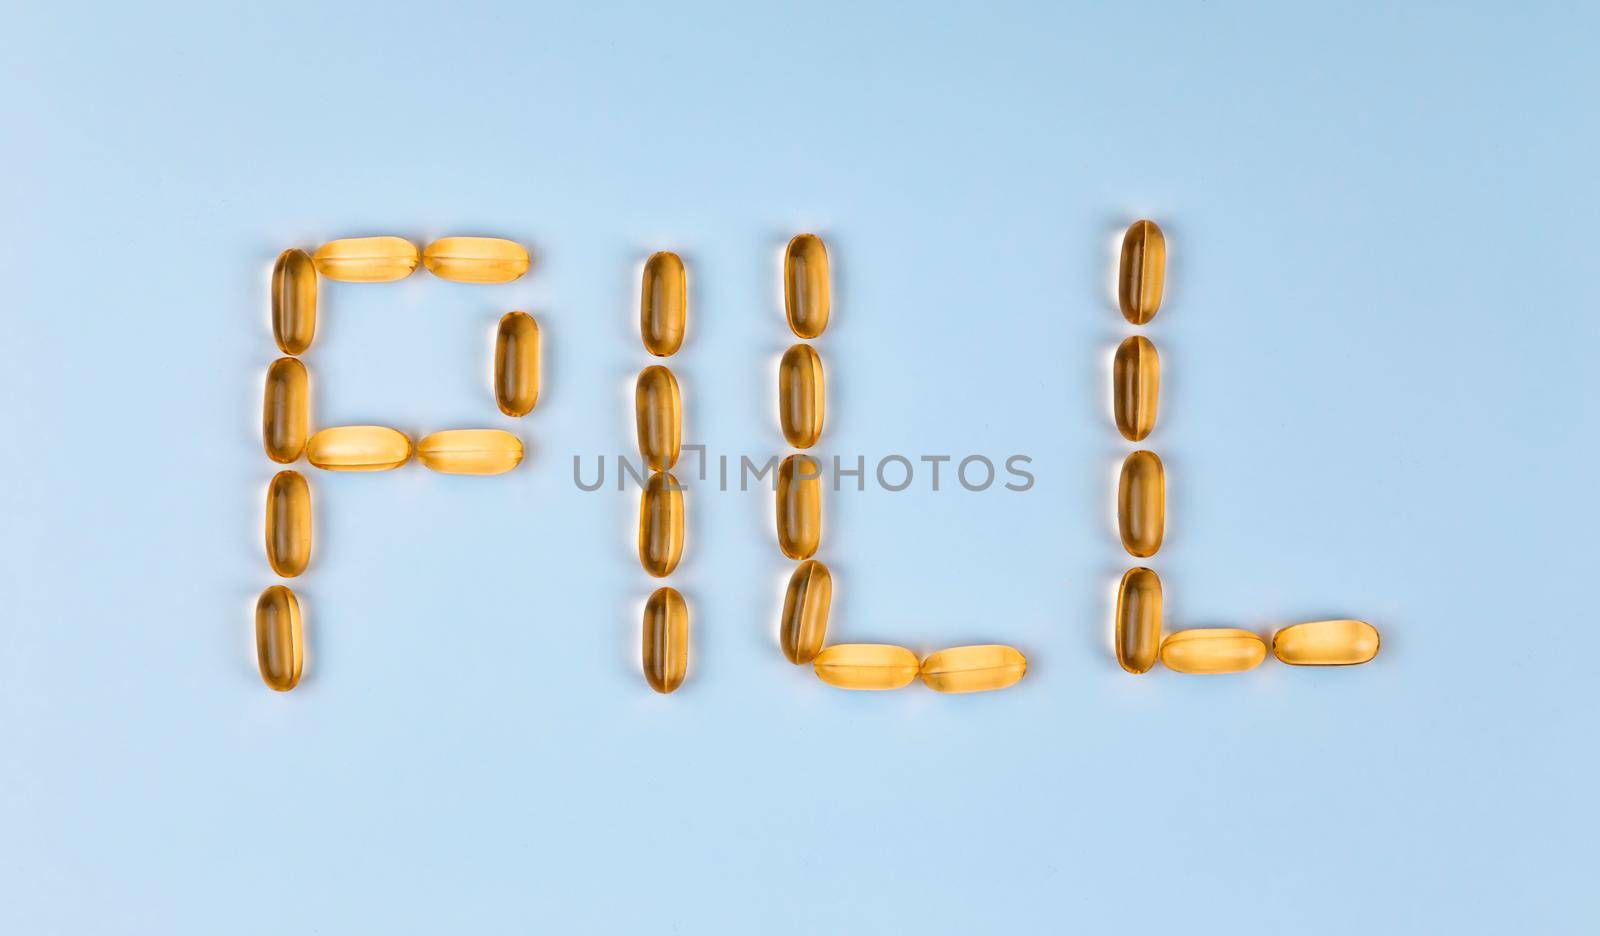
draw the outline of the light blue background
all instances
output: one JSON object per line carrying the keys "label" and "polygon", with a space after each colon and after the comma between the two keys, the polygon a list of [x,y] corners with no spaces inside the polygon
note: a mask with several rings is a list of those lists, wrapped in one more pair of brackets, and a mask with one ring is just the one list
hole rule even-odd
{"label": "light blue background", "polygon": [[[385,4],[114,9],[37,3],[8,11],[3,51],[4,511],[0,677],[0,899],[9,933],[1107,932],[1594,931],[1593,561],[1596,370],[1596,11],[1581,4],[946,6]],[[690,438],[732,455],[779,452],[773,362],[787,343],[776,279],[782,242],[802,229],[821,232],[834,258],[835,319],[820,345],[830,383],[824,455],[1030,455],[1033,491],[845,492],[828,498],[823,553],[838,580],[831,637],[916,648],[1002,640],[1030,655],[1027,680],[993,696],[839,693],[781,659],[773,631],[788,569],[771,540],[771,493],[691,490],[689,551],[675,577],[695,612],[690,680],[672,697],[651,694],[638,673],[638,608],[652,586],[632,555],[636,494],[576,490],[571,456],[631,452],[638,263],[655,248],[681,251],[694,281],[691,334],[678,358]],[[315,423],[510,427],[530,442],[529,462],[503,478],[309,473],[316,500],[316,558],[299,581],[311,651],[300,689],[274,695],[256,675],[250,607],[271,576],[259,545],[267,462],[258,442],[270,262],[283,247],[364,233],[505,235],[534,247],[535,271],[509,286],[326,284],[312,368]],[[1154,564],[1167,583],[1168,628],[1363,616],[1383,629],[1384,655],[1361,669],[1294,669],[1271,662],[1240,677],[1125,676],[1109,655],[1110,588],[1125,565],[1110,524],[1111,475],[1127,447],[1109,423],[1106,361],[1127,328],[1108,293],[1119,230],[1138,216],[1159,218],[1172,245],[1166,307],[1151,328],[1166,367],[1156,448],[1170,472],[1170,539]],[[545,334],[545,394],[525,421],[499,416],[486,380],[492,325],[511,307],[537,314]]]}

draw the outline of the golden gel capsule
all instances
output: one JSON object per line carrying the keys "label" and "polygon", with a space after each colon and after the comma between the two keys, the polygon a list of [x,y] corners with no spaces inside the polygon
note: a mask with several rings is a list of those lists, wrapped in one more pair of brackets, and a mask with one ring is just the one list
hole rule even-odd
{"label": "golden gel capsule", "polygon": [[690,622],[687,604],[679,592],[672,587],[662,587],[654,592],[647,601],[643,617],[642,657],[644,674],[651,688],[660,693],[670,693],[680,686],[685,678],[688,658],[688,643]]}
{"label": "golden gel capsule", "polygon": [[810,558],[819,547],[821,530],[821,486],[820,467],[815,460],[803,455],[791,455],[783,460],[778,469],[776,495],[776,518],[778,539],[781,550],[789,558],[799,560]]}
{"label": "golden gel capsule", "polygon": [[827,253],[822,240],[814,234],[802,234],[791,239],[786,248],[784,270],[786,314],[791,329],[798,337],[808,339],[816,338],[825,330],[829,322],[831,302]]}
{"label": "golden gel capsule", "polygon": [[1161,646],[1160,660],[1168,668],[1177,672],[1191,674],[1218,674],[1239,672],[1253,669],[1264,660],[1266,653],[1265,643],[1258,635],[1246,630],[1219,628],[1181,630],[1166,637]]}
{"label": "golden gel capsule", "polygon": [[266,517],[266,546],[269,563],[276,574],[287,579],[303,574],[309,562],[312,543],[312,511],[310,490],[304,476],[293,470],[285,470],[278,473],[269,484]]}
{"label": "golden gel capsule", "polygon": [[821,680],[835,687],[860,690],[889,690],[904,687],[917,677],[920,665],[916,655],[909,650],[898,646],[870,644],[837,644],[822,650],[813,661],[814,670]]}
{"label": "golden gel capsule", "polygon": [[815,560],[808,560],[799,564],[792,575],[787,588],[780,623],[780,642],[784,655],[791,663],[800,664],[811,662],[821,650],[825,639],[831,601],[832,583],[831,574],[825,564]]}
{"label": "golden gel capsule", "polygon": [[1118,662],[1128,673],[1139,674],[1147,672],[1157,660],[1161,643],[1162,587],[1157,574],[1148,568],[1138,567],[1127,571],[1119,584],[1115,625],[1115,639]]}
{"label": "golden gel capsule", "polygon": [[530,268],[530,255],[522,245],[506,239],[486,237],[446,237],[434,241],[427,246],[423,254],[423,262],[429,271],[443,279],[464,283],[489,284],[510,282],[519,278]]}
{"label": "golden gel capsule", "polygon": [[323,276],[337,281],[371,283],[396,281],[409,276],[419,263],[419,254],[417,246],[402,238],[390,236],[350,238],[332,241],[319,247],[313,257],[317,271]]}
{"label": "golden gel capsule", "polygon": [[662,251],[652,255],[645,264],[642,282],[640,331],[646,349],[654,356],[670,356],[678,351],[684,339],[686,328],[688,300],[685,266],[679,256],[673,252]]}
{"label": "golden gel capsule", "polygon": [[284,354],[299,355],[308,349],[314,337],[318,286],[316,269],[311,257],[302,250],[294,248],[282,252],[275,265],[272,282],[272,323],[275,341]]}
{"label": "golden gel capsule", "polygon": [[679,386],[672,372],[664,366],[654,365],[644,369],[637,378],[635,399],[637,437],[641,454],[650,469],[656,471],[670,470],[676,463],[680,453],[681,435],[681,406]]}
{"label": "golden gel capsule", "polygon": [[306,447],[309,428],[309,379],[305,366],[297,359],[285,357],[275,360],[269,367],[265,383],[263,419],[263,440],[266,453],[273,461],[287,464],[298,460]]}
{"label": "golden gel capsule", "polygon": [[1123,316],[1132,324],[1143,325],[1151,321],[1159,309],[1163,296],[1166,253],[1164,235],[1154,222],[1142,219],[1129,227],[1122,242],[1118,289],[1120,306]]}
{"label": "golden gel capsule", "polygon": [[1026,672],[1027,662],[1022,653],[1012,647],[1000,645],[980,645],[946,649],[931,654],[921,664],[920,675],[923,682],[930,688],[943,693],[965,693],[996,690],[1009,687],[1021,680]]}
{"label": "golden gel capsule", "polygon": [[408,461],[412,453],[412,441],[404,434],[391,428],[376,426],[346,426],[324,429],[312,436],[306,447],[306,456],[313,466],[327,470],[346,471],[384,471],[400,467]]}
{"label": "golden gel capsule", "polygon": [[437,432],[424,437],[416,445],[417,458],[428,468],[441,473],[476,475],[496,475],[510,471],[524,459],[524,445],[518,437],[506,431],[493,429],[462,429]]}
{"label": "golden gel capsule", "polygon": [[520,417],[527,415],[536,405],[540,389],[541,351],[539,327],[535,319],[524,312],[509,312],[501,318],[497,331],[494,362],[494,388],[498,407],[506,416]]}
{"label": "golden gel capsule", "polygon": [[779,370],[779,415],[784,436],[792,446],[802,449],[809,448],[817,442],[823,429],[825,401],[823,368],[819,355],[811,346],[798,342],[787,350],[781,360]]}
{"label": "golden gel capsule", "polygon": [[1375,658],[1379,651],[1381,640],[1377,629],[1367,622],[1356,620],[1331,620],[1298,624],[1277,631],[1273,638],[1273,652],[1280,661],[1294,665],[1352,665],[1365,663]]}
{"label": "golden gel capsule", "polygon": [[304,650],[302,622],[297,598],[291,590],[281,584],[266,588],[259,598],[255,611],[256,639],[259,671],[265,683],[276,691],[287,691],[295,688],[301,676]]}
{"label": "golden gel capsule", "polygon": [[684,507],[681,487],[671,473],[655,472],[646,482],[641,499],[639,522],[638,549],[642,567],[651,575],[659,578],[669,575],[679,563],[684,543]]}
{"label": "golden gel capsule", "polygon": [[1142,558],[1153,556],[1160,548],[1164,534],[1165,493],[1164,472],[1161,460],[1152,451],[1140,450],[1130,454],[1123,463],[1118,484],[1118,512],[1119,532],[1123,546],[1131,555]]}
{"label": "golden gel capsule", "polygon": [[1154,344],[1142,336],[1134,336],[1123,341],[1116,350],[1113,366],[1113,404],[1115,424],[1124,438],[1135,442],[1143,440],[1150,434],[1156,422],[1159,393],[1160,368],[1159,359]]}

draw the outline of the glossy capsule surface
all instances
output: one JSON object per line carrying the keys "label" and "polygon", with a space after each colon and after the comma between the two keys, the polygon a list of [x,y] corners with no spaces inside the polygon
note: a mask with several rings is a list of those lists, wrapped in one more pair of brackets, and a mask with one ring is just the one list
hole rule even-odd
{"label": "glossy capsule surface", "polygon": [[1139,566],[1126,572],[1119,584],[1115,616],[1115,643],[1118,662],[1127,672],[1141,674],[1152,668],[1159,655],[1161,639],[1162,605],[1162,586],[1156,572]]}
{"label": "glossy capsule surface", "polygon": [[416,245],[402,238],[391,236],[338,239],[318,247],[313,257],[317,272],[324,277],[338,281],[371,283],[395,281],[409,276],[418,265],[420,257]]}
{"label": "glossy capsule surface", "polygon": [[260,596],[255,609],[256,643],[259,671],[265,684],[276,691],[287,691],[295,688],[302,674],[304,651],[303,629],[300,610],[296,595],[284,585],[269,586]]}
{"label": "glossy capsule surface", "polygon": [[782,431],[789,444],[800,449],[809,448],[819,440],[824,424],[825,395],[824,378],[821,359],[818,354],[809,344],[797,343],[789,348],[782,357],[779,368],[779,412]]}
{"label": "glossy capsule surface", "polygon": [[1298,624],[1278,630],[1273,638],[1272,649],[1278,660],[1293,665],[1311,665],[1330,666],[1362,664],[1374,659],[1380,650],[1381,638],[1376,628],[1363,620],[1341,619]]}
{"label": "glossy capsule surface", "polygon": [[440,473],[473,475],[495,475],[507,472],[519,465],[524,456],[524,445],[518,437],[506,431],[493,429],[460,429],[437,432],[424,437],[416,445],[416,455],[425,467]]}
{"label": "glossy capsule surface", "polygon": [[792,575],[787,588],[780,623],[780,642],[784,655],[791,663],[801,664],[812,662],[821,650],[825,640],[831,602],[832,584],[831,573],[825,564],[816,560],[808,560],[799,564]]}
{"label": "glossy capsule surface", "polygon": [[312,436],[306,447],[306,456],[313,466],[326,470],[362,472],[390,470],[404,465],[410,458],[412,451],[411,440],[404,434],[391,428],[376,426],[345,426],[323,429]]}
{"label": "glossy capsule surface", "polygon": [[309,378],[304,364],[297,359],[286,357],[275,360],[269,367],[265,381],[263,412],[263,441],[266,454],[275,462],[287,464],[298,460],[306,447],[309,428]]}
{"label": "glossy capsule surface", "polygon": [[831,304],[829,264],[826,249],[821,239],[813,234],[802,234],[791,239],[786,248],[784,266],[785,302],[787,320],[794,334],[801,338],[810,339],[821,335],[829,323]]}
{"label": "glossy capsule surface", "polygon": [[1265,659],[1266,645],[1258,635],[1246,630],[1219,628],[1204,628],[1180,631],[1167,636],[1162,644],[1160,656],[1164,666],[1177,672],[1191,674],[1218,674],[1239,672],[1253,669]]}
{"label": "glossy capsule surface", "polygon": [[1143,325],[1151,321],[1159,309],[1163,296],[1166,259],[1165,238],[1159,227],[1151,220],[1139,220],[1129,227],[1122,242],[1118,282],[1119,305],[1123,315],[1132,324]]}
{"label": "glossy capsule surface", "polygon": [[308,565],[312,546],[312,507],[309,487],[303,475],[293,470],[284,470],[275,475],[269,484],[266,514],[266,548],[270,566],[281,577],[292,578],[302,574]]}
{"label": "glossy capsule surface", "polygon": [[293,248],[282,252],[274,267],[272,282],[272,323],[275,342],[284,354],[297,355],[304,353],[312,343],[315,332],[318,294],[317,273],[311,257],[303,250]]}
{"label": "glossy capsule surface", "polygon": [[675,253],[664,251],[653,254],[647,261],[642,275],[640,327],[643,343],[650,354],[664,357],[676,353],[682,345],[686,332],[688,301],[686,270],[681,258]]}
{"label": "glossy capsule surface", "polygon": [[820,467],[814,459],[803,455],[789,455],[779,466],[776,485],[776,520],[778,540],[782,552],[789,558],[798,560],[810,558],[819,547],[821,531],[821,486]]}
{"label": "glossy capsule surface", "polygon": [[535,318],[516,310],[503,316],[498,324],[494,357],[493,382],[497,405],[501,412],[511,417],[523,417],[533,410],[539,398],[541,365],[541,342],[539,328]]}
{"label": "glossy capsule surface", "polygon": [[1027,661],[1023,654],[1014,648],[1001,645],[979,645],[945,649],[929,655],[921,664],[920,676],[925,685],[939,692],[954,694],[997,690],[1009,687],[1021,680],[1026,673]]}
{"label": "glossy capsule surface", "polygon": [[859,690],[888,690],[902,688],[918,677],[920,664],[915,654],[903,647],[877,644],[837,644],[822,650],[813,661],[814,672],[822,681],[839,688]]}
{"label": "glossy capsule surface", "polygon": [[1118,483],[1118,521],[1120,538],[1125,549],[1133,556],[1145,558],[1155,555],[1161,546],[1164,534],[1165,494],[1164,470],[1161,460],[1153,452],[1142,450],[1131,453],[1124,461]]}
{"label": "glossy capsule surface", "polygon": [[529,253],[522,245],[506,239],[487,237],[445,237],[428,244],[421,257],[427,269],[438,277],[455,282],[482,284],[504,283],[518,279],[528,271],[531,261]]}
{"label": "glossy capsule surface", "polygon": [[1134,336],[1123,341],[1116,350],[1113,363],[1113,404],[1115,424],[1124,438],[1136,442],[1145,439],[1153,429],[1156,422],[1159,396],[1160,368],[1159,358],[1154,344],[1143,336]]}
{"label": "glossy capsule surface", "polygon": [[635,399],[637,436],[640,452],[647,466],[654,471],[670,470],[676,463],[680,454],[682,417],[679,385],[669,369],[659,364],[644,368],[637,378]]}
{"label": "glossy capsule surface", "polygon": [[688,606],[680,593],[672,587],[663,587],[656,590],[647,601],[643,617],[642,640],[642,660],[645,677],[651,688],[660,693],[671,693],[683,683],[687,669],[690,620]]}
{"label": "glossy capsule surface", "polygon": [[658,578],[668,576],[679,563],[683,549],[685,530],[683,497],[681,487],[671,473],[655,472],[650,476],[642,492],[639,519],[638,550],[641,563],[646,572]]}

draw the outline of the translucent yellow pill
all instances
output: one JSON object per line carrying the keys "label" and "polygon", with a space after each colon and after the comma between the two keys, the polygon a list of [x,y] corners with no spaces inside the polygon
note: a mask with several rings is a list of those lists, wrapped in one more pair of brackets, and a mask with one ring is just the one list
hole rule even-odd
{"label": "translucent yellow pill", "polygon": [[504,414],[515,417],[525,416],[536,406],[540,389],[541,353],[540,331],[535,318],[516,310],[503,316],[498,325],[495,350],[493,379],[497,405]]}
{"label": "translucent yellow pill", "polygon": [[1161,460],[1153,452],[1141,450],[1131,453],[1123,462],[1118,485],[1118,512],[1119,532],[1123,546],[1132,555],[1142,558],[1153,556],[1160,548],[1164,535],[1165,494],[1164,471]]}
{"label": "translucent yellow pill", "polygon": [[782,357],[779,368],[779,412],[782,431],[789,444],[800,449],[809,448],[817,442],[823,429],[825,401],[824,378],[821,360],[816,351],[808,344],[798,343],[788,349]]}
{"label": "translucent yellow pill", "polygon": [[298,460],[306,447],[309,428],[309,379],[305,366],[297,359],[285,357],[275,360],[269,367],[265,382],[263,416],[263,439],[265,452],[272,461],[288,464]]}
{"label": "translucent yellow pill", "polygon": [[300,609],[296,596],[287,586],[275,585],[266,589],[259,597],[255,612],[256,642],[259,671],[266,685],[278,692],[294,689],[302,675],[304,644]]}
{"label": "translucent yellow pill", "polygon": [[1159,309],[1163,295],[1166,254],[1164,235],[1154,222],[1142,219],[1130,226],[1123,239],[1119,272],[1119,304],[1123,315],[1131,324],[1144,325],[1154,317]]}
{"label": "translucent yellow pill", "polygon": [[651,355],[669,356],[677,352],[683,342],[686,330],[688,298],[685,266],[679,256],[671,252],[664,251],[653,254],[646,262],[642,278],[640,330],[644,345]]}
{"label": "translucent yellow pill", "polygon": [[429,271],[441,278],[457,282],[482,284],[503,283],[518,279],[530,268],[530,255],[522,245],[506,239],[487,237],[446,237],[434,241],[427,246],[423,254],[423,262]]}
{"label": "translucent yellow pill", "polygon": [[1135,442],[1146,439],[1156,423],[1159,394],[1160,370],[1159,358],[1154,344],[1142,336],[1134,336],[1123,341],[1116,350],[1113,366],[1113,403],[1115,424],[1124,438]]}
{"label": "translucent yellow pill", "polygon": [[669,470],[675,465],[680,453],[682,416],[679,386],[672,372],[664,366],[654,365],[642,370],[636,382],[636,425],[638,442],[641,454],[649,468],[656,471]]}
{"label": "translucent yellow pill", "polygon": [[831,300],[828,256],[822,240],[814,234],[802,234],[791,239],[786,248],[784,273],[786,314],[791,329],[798,337],[809,339],[819,336],[826,328],[829,322]]}
{"label": "translucent yellow pill", "polygon": [[800,664],[811,662],[821,650],[825,639],[831,602],[832,584],[831,574],[826,565],[816,560],[808,560],[799,564],[792,575],[787,588],[780,623],[780,642],[784,655],[791,663]]}
{"label": "translucent yellow pill", "polygon": [[1027,662],[1023,654],[1014,648],[1001,645],[979,645],[945,649],[929,655],[921,664],[920,677],[928,687],[943,693],[967,693],[1003,689],[1020,681],[1026,672]]}
{"label": "translucent yellow pill", "polygon": [[313,257],[317,271],[323,276],[337,281],[374,283],[395,281],[409,276],[419,263],[419,252],[416,245],[402,238],[390,236],[349,238],[332,241],[319,247]]}
{"label": "translucent yellow pill", "polygon": [[309,487],[303,475],[293,470],[285,470],[278,473],[269,484],[266,515],[266,546],[269,563],[278,576],[292,578],[302,574],[308,565],[312,546],[312,507]]}
{"label": "translucent yellow pill", "polygon": [[1161,644],[1162,586],[1156,572],[1139,566],[1126,572],[1119,585],[1115,618],[1115,640],[1118,662],[1128,673],[1139,674],[1147,672],[1157,660]]}
{"label": "translucent yellow pill", "polygon": [[518,437],[506,431],[493,429],[461,429],[437,432],[424,437],[416,445],[417,458],[428,468],[441,473],[476,475],[496,475],[510,471],[524,459],[524,445]]}
{"label": "translucent yellow pill", "polygon": [[1294,665],[1316,665],[1329,666],[1362,664],[1374,659],[1380,650],[1381,638],[1376,628],[1364,621],[1344,619],[1303,623],[1281,629],[1274,635],[1272,648],[1276,657],[1283,662]]}
{"label": "translucent yellow pill", "polygon": [[655,472],[647,481],[641,497],[638,544],[639,557],[643,568],[651,575],[659,578],[669,575],[679,563],[684,545],[685,529],[683,500],[681,487],[671,473]]}
{"label": "translucent yellow pill", "polygon": [[306,351],[312,343],[316,324],[318,289],[316,269],[311,257],[302,250],[296,248],[283,251],[275,264],[272,282],[272,324],[276,343],[285,354],[298,355]]}
{"label": "translucent yellow pill", "polygon": [[413,453],[410,438],[395,429],[377,426],[345,426],[324,429],[313,435],[306,446],[306,456],[313,466],[327,470],[360,472],[390,470],[404,465]]}
{"label": "translucent yellow pill", "polygon": [[685,678],[688,660],[688,644],[690,624],[689,610],[681,594],[675,588],[663,587],[654,592],[647,601],[643,617],[643,634],[642,657],[644,674],[651,688],[660,693],[670,693],[680,686]]}
{"label": "translucent yellow pill", "polygon": [[804,455],[790,455],[782,461],[778,469],[776,497],[776,524],[780,548],[787,557],[798,560],[810,558],[819,547],[821,531],[821,488],[820,467],[814,459]]}
{"label": "translucent yellow pill", "polygon": [[1161,646],[1160,659],[1166,667],[1177,672],[1192,674],[1216,674],[1240,672],[1255,668],[1265,659],[1266,645],[1258,635],[1246,630],[1219,628],[1183,630],[1167,636]]}
{"label": "translucent yellow pill", "polygon": [[840,688],[862,690],[884,690],[897,689],[907,685],[918,676],[920,665],[915,654],[903,647],[873,644],[837,644],[822,650],[813,661],[814,670],[822,681]]}

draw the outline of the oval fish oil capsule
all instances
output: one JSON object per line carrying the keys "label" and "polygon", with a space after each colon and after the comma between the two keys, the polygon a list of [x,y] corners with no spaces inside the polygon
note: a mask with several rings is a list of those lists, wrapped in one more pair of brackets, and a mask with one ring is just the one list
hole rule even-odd
{"label": "oval fish oil capsule", "polygon": [[510,282],[519,278],[528,271],[531,261],[529,253],[522,245],[506,239],[487,237],[447,237],[432,241],[423,252],[423,263],[430,272],[443,279],[462,283],[491,284]]}
{"label": "oval fish oil capsule", "polygon": [[675,569],[680,560],[684,543],[684,510],[681,486],[670,473],[656,472],[647,481],[641,497],[638,543],[639,558],[645,571],[655,577],[665,577]]}
{"label": "oval fish oil capsule", "polygon": [[648,467],[654,471],[670,470],[679,458],[681,441],[681,404],[679,386],[672,372],[664,366],[654,365],[642,370],[636,382],[636,425],[638,442],[641,454]]}
{"label": "oval fish oil capsule", "polygon": [[1265,659],[1266,645],[1258,635],[1246,630],[1222,628],[1204,628],[1179,631],[1166,637],[1161,645],[1160,660],[1168,669],[1187,674],[1218,674],[1240,672],[1255,668]]}
{"label": "oval fish oil capsule", "polygon": [[798,560],[808,559],[815,553],[820,543],[821,525],[821,468],[814,459],[804,455],[789,455],[778,467],[776,490],[776,525],[780,548],[787,557]]}
{"label": "oval fish oil capsule", "polygon": [[263,439],[265,452],[272,461],[287,464],[298,460],[306,447],[309,428],[309,378],[304,364],[297,359],[286,357],[275,360],[269,367],[265,382],[263,420]]}
{"label": "oval fish oil capsule", "polygon": [[269,563],[276,574],[285,578],[293,578],[303,573],[308,565],[312,544],[312,508],[309,487],[303,475],[293,470],[285,470],[278,473],[269,484],[266,515],[266,546]]}
{"label": "oval fish oil capsule", "polygon": [[651,688],[660,693],[670,693],[680,686],[685,678],[688,660],[688,643],[690,623],[688,607],[681,594],[675,588],[663,587],[654,592],[647,601],[643,617],[642,663],[645,676]]}
{"label": "oval fish oil capsule", "polygon": [[1121,470],[1118,487],[1118,518],[1120,538],[1125,549],[1133,556],[1145,558],[1155,555],[1162,543],[1164,534],[1165,489],[1163,464],[1153,452],[1141,450],[1130,454],[1125,460]]}
{"label": "oval fish oil capsule", "polygon": [[664,251],[653,254],[647,261],[642,276],[640,329],[643,342],[649,354],[662,357],[673,355],[678,351],[685,337],[688,305],[686,270],[681,258],[675,253]]}
{"label": "oval fish oil capsule", "polygon": [[820,357],[812,347],[803,343],[797,343],[789,348],[782,357],[779,368],[779,398],[780,422],[784,436],[791,446],[802,449],[809,448],[817,442],[823,429],[825,400],[823,371]]}
{"label": "oval fish oil capsule", "polygon": [[822,240],[814,234],[802,234],[791,239],[786,248],[784,270],[786,316],[793,333],[801,338],[812,339],[823,333],[829,323],[831,302],[828,257]]}
{"label": "oval fish oil capsule", "polygon": [[396,281],[409,276],[419,263],[419,252],[416,245],[402,238],[389,236],[338,239],[320,246],[312,257],[319,275],[338,281],[371,283]]}
{"label": "oval fish oil capsule", "polygon": [[256,642],[259,673],[268,687],[280,692],[294,689],[302,674],[304,649],[302,621],[297,598],[291,590],[281,584],[267,587],[259,597],[255,612]]}
{"label": "oval fish oil capsule", "polygon": [[307,458],[313,466],[326,470],[362,472],[390,470],[405,465],[412,453],[412,445],[408,436],[391,428],[376,426],[347,426],[323,429],[311,437],[306,447]]}
{"label": "oval fish oil capsule", "polygon": [[921,664],[920,675],[923,682],[930,688],[943,693],[965,693],[996,690],[1006,688],[1020,681],[1026,672],[1027,663],[1024,655],[1012,647],[1000,645],[982,645],[946,649],[931,654]]}
{"label": "oval fish oil capsule", "polygon": [[537,404],[540,389],[541,349],[539,328],[535,318],[516,310],[502,317],[497,328],[493,378],[497,406],[506,416],[525,417]]}
{"label": "oval fish oil capsule", "polygon": [[812,662],[821,650],[825,639],[831,600],[832,584],[831,573],[825,564],[816,560],[808,560],[799,564],[792,575],[787,588],[780,623],[780,642],[784,655],[791,663],[801,664]]}
{"label": "oval fish oil capsule", "polygon": [[1272,649],[1278,660],[1293,665],[1310,665],[1329,666],[1362,664],[1374,659],[1379,652],[1381,641],[1377,628],[1364,621],[1347,619],[1303,623],[1280,629],[1273,637]]}
{"label": "oval fish oil capsule", "polygon": [[915,654],[903,647],[873,644],[837,644],[822,650],[813,661],[815,673],[822,681],[839,688],[861,690],[889,690],[904,687],[917,677],[920,664]]}
{"label": "oval fish oil capsule", "polygon": [[1156,421],[1159,393],[1160,363],[1154,344],[1142,336],[1133,336],[1123,341],[1116,350],[1113,365],[1113,403],[1115,424],[1125,439],[1136,442],[1145,439],[1153,429]]}
{"label": "oval fish oil capsule", "polygon": [[1141,674],[1151,669],[1158,657],[1161,642],[1162,596],[1161,582],[1154,571],[1142,566],[1126,571],[1119,585],[1115,618],[1115,640],[1118,662],[1128,673]]}
{"label": "oval fish oil capsule", "polygon": [[1144,325],[1153,319],[1159,309],[1163,296],[1166,255],[1164,235],[1159,227],[1151,220],[1139,220],[1129,227],[1122,241],[1118,288],[1119,306],[1126,320],[1135,325]]}
{"label": "oval fish oil capsule", "polygon": [[518,437],[506,431],[493,429],[462,429],[437,432],[422,438],[416,446],[417,458],[428,468],[439,473],[476,475],[496,475],[510,471],[524,459],[524,445]]}
{"label": "oval fish oil capsule", "polygon": [[304,353],[311,344],[315,333],[318,290],[317,273],[311,257],[303,250],[293,248],[282,252],[275,265],[272,282],[272,323],[275,341],[284,354],[297,355]]}

